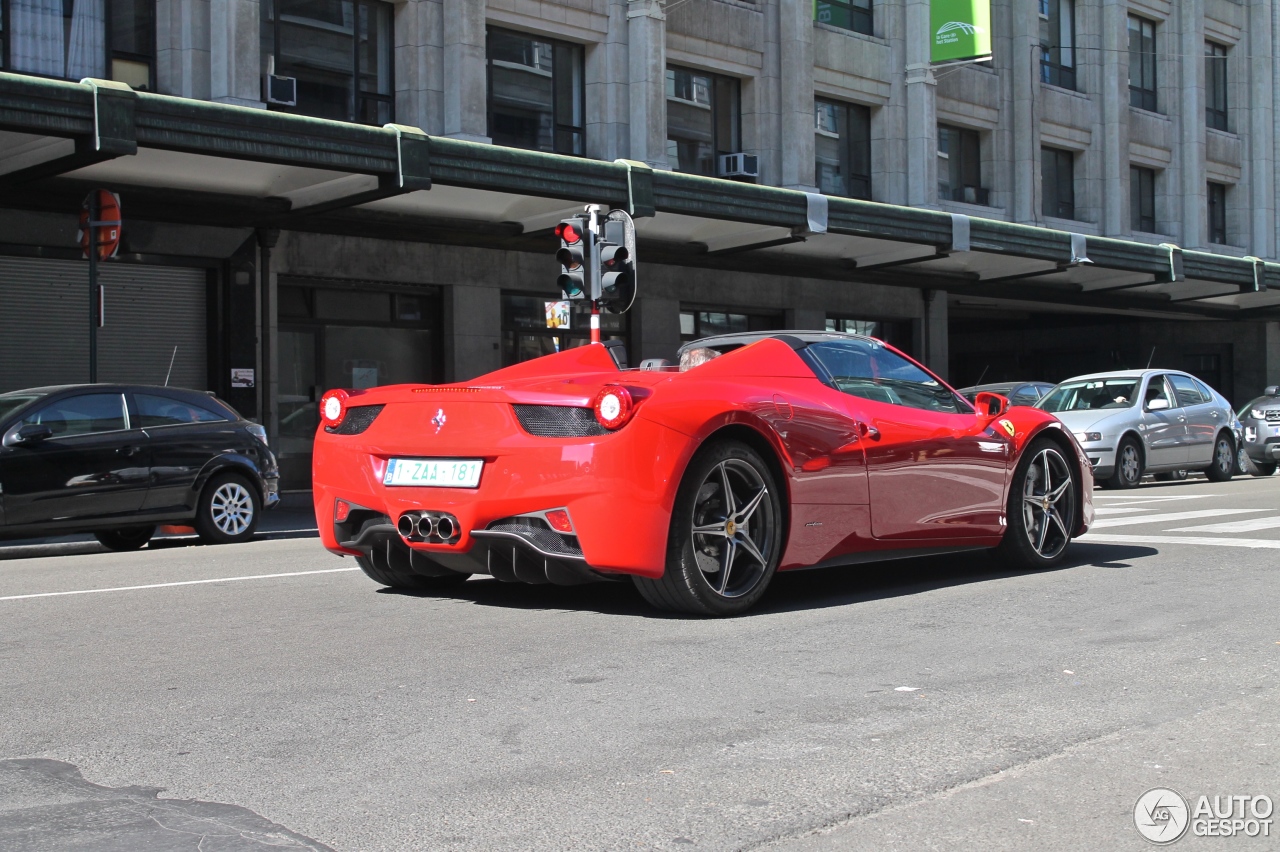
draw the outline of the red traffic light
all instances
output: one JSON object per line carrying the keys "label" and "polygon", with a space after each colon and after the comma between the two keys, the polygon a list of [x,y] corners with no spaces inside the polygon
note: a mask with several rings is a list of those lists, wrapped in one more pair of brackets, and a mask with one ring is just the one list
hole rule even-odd
{"label": "red traffic light", "polygon": [[557,237],[567,244],[575,244],[581,242],[582,236],[581,231],[571,222],[562,222],[555,227],[555,233]]}

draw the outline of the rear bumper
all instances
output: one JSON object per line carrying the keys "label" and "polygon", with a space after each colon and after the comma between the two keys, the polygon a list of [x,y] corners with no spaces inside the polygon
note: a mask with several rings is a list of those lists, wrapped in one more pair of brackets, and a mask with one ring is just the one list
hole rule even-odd
{"label": "rear bumper", "polygon": [[[485,448],[418,439],[411,441],[318,433],[313,458],[313,494],[318,528],[325,547],[336,553],[363,553],[392,537],[450,569],[536,582],[556,581],[564,565],[588,579],[598,573],[624,573],[655,577],[662,576],[673,495],[691,447],[687,437],[638,416],[617,433],[595,438],[546,439],[516,433]],[[484,458],[484,467],[477,488],[384,486],[382,478],[391,457],[446,458]],[[458,537],[452,542],[409,541],[395,530],[402,515],[421,512],[446,513],[456,519]],[[335,523],[335,509],[339,499],[378,516],[382,529],[364,535]],[[574,535],[559,535],[546,526],[519,520],[559,507],[568,510]]]}

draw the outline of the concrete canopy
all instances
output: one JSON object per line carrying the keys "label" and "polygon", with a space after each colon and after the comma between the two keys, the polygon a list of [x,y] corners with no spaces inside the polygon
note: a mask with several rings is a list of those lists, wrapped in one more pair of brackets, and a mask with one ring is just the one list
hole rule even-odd
{"label": "concrete canopy", "polygon": [[1280,264],[971,217],[654,170],[638,163],[610,163],[435,137],[398,124],[378,128],[145,93],[105,81],[64,82],[0,73],[0,206],[69,212],[92,186],[127,194],[128,216],[194,224],[267,227],[552,253],[556,244],[549,231],[558,220],[591,202],[626,209],[636,215],[642,261],[931,289],[990,299],[1189,318],[1267,319],[1280,317]]}

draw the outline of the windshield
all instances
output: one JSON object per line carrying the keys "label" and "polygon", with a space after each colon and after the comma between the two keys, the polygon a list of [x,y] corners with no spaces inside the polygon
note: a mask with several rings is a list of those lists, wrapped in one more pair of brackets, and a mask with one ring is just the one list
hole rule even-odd
{"label": "windshield", "polygon": [[1120,409],[1132,407],[1136,399],[1136,390],[1140,380],[1136,378],[1112,378],[1069,382],[1059,385],[1035,406],[1050,412],[1105,409]]}
{"label": "windshield", "polygon": [[958,396],[928,373],[874,341],[851,339],[818,342],[807,347],[802,355],[814,366],[820,377],[837,389],[850,395],[887,403],[928,410],[957,413],[965,409]]}
{"label": "windshield", "polygon": [[41,398],[44,394],[18,393],[13,393],[9,394],[0,394],[0,422],[6,420],[9,416],[20,408],[32,402]]}

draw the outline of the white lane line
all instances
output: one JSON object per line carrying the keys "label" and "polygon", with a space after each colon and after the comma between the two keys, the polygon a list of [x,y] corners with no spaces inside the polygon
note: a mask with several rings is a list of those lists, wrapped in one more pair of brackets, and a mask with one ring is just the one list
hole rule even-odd
{"label": "white lane line", "polygon": [[1264,518],[1247,519],[1221,523],[1171,529],[1167,532],[1196,532],[1219,533],[1232,533],[1249,532],[1280,527],[1280,517],[1268,517]]}
{"label": "white lane line", "polygon": [[1280,540],[1258,539],[1197,537],[1193,536],[1152,536],[1088,533],[1081,541],[1096,543],[1139,544],[1184,544],[1226,547],[1237,547],[1261,549],[1280,549]]}
{"label": "white lane line", "polygon": [[1215,509],[1211,510],[1200,510],[1097,520],[1093,525],[1092,529],[1099,529],[1127,525],[1159,523],[1240,514],[1270,511],[1266,509]]}
{"label": "white lane line", "polygon": [[193,585],[302,576],[354,571],[361,570],[357,567],[342,568],[272,574],[172,582],[124,587],[53,592],[6,596],[0,597],[1,601],[114,592],[130,591]]}
{"label": "white lane line", "polygon": [[1107,505],[1135,505],[1147,503],[1161,503],[1175,501],[1221,497],[1226,495],[1216,494],[1164,495],[1142,496],[1131,494],[1126,495],[1120,494],[1104,494],[1094,493],[1093,500],[1104,500],[1119,501]]}
{"label": "white lane line", "polygon": [[1110,515],[1130,514],[1153,511],[1154,507],[1132,508],[1099,507],[1095,509],[1095,514],[1099,516]]}

